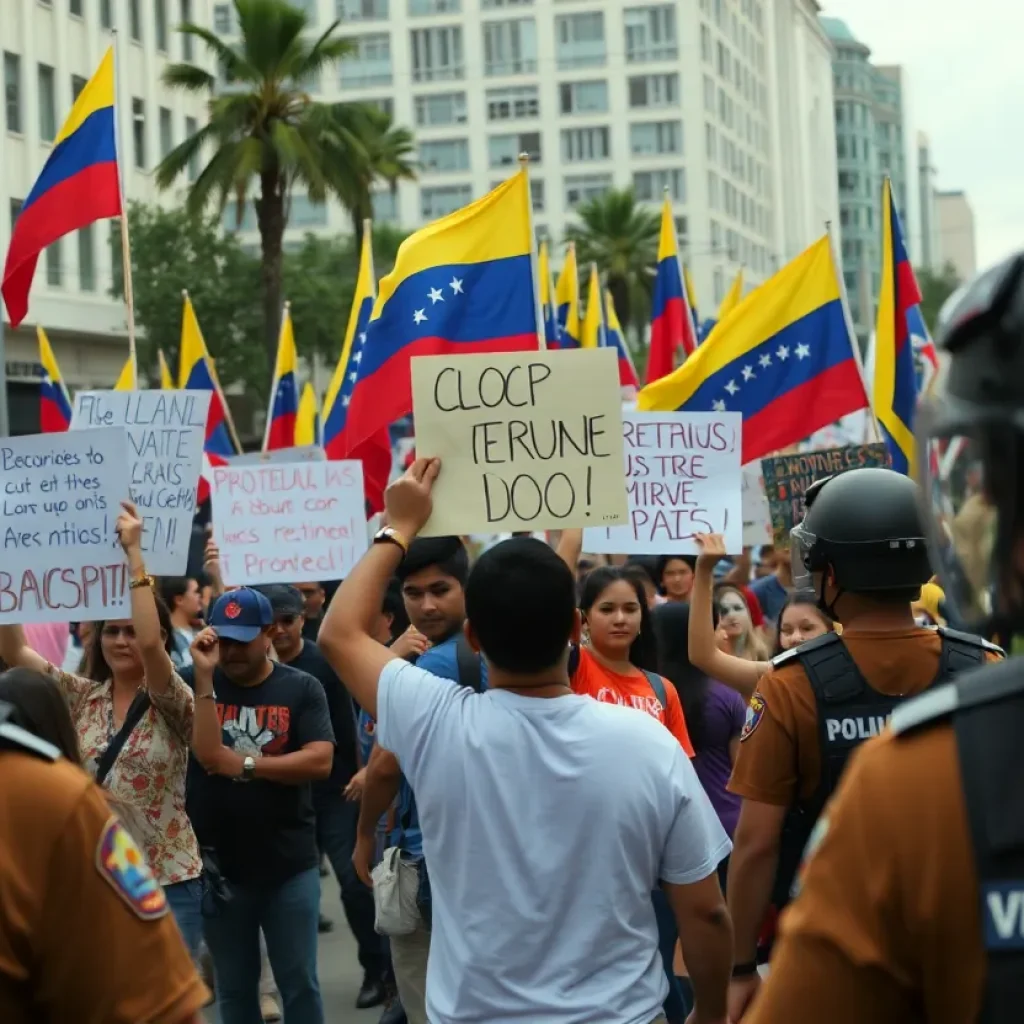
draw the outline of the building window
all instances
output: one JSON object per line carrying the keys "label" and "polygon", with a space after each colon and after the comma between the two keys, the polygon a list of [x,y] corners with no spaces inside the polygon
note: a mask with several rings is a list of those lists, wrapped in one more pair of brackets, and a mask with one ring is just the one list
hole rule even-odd
{"label": "building window", "polygon": [[678,106],[680,99],[680,87],[678,74],[659,74],[629,77],[628,84],[629,104],[631,108],[657,108]]}
{"label": "building window", "polygon": [[375,108],[389,117],[393,119],[394,115],[394,104],[392,98],[382,98],[378,99],[368,99],[360,101]]}
{"label": "building window", "polygon": [[[195,181],[199,173],[199,159],[200,155],[198,151],[194,151],[190,156],[188,162],[188,181]],[[185,122],[185,132],[186,138],[192,138],[198,133],[198,123],[196,119],[192,117],[186,117]]]}
{"label": "building window", "polygon": [[626,58],[628,62],[635,63],[678,58],[678,48],[675,9],[673,4],[644,8],[627,8],[624,12]]}
{"label": "building window", "polygon": [[534,0],[481,0],[481,8],[484,10],[518,6],[531,6]]}
{"label": "building window", "polygon": [[6,119],[6,126],[8,131],[16,133],[22,132],[20,65],[20,57],[14,53],[3,52]]}
{"label": "building window", "polygon": [[23,200],[11,198],[9,202],[9,206],[10,228],[12,233],[23,206]]}
{"label": "building window", "polygon": [[[182,59],[185,61],[192,61],[194,54],[194,41],[192,35],[185,33],[180,33],[182,52]],[[192,0],[180,0],[180,24],[192,24]]]}
{"label": "building window", "polygon": [[630,149],[633,156],[645,156],[683,153],[683,138],[682,123],[678,121],[661,121],[655,122],[634,123],[630,127]]}
{"label": "building window", "polygon": [[70,0],[69,7],[69,13],[73,16],[82,17],[83,13],[83,0]]}
{"label": "building window", "polygon": [[352,37],[356,52],[340,62],[340,82],[343,87],[358,87],[390,84],[392,80],[392,68],[390,46],[390,36],[388,32]]}
{"label": "building window", "polygon": [[389,0],[336,0],[336,15],[340,20],[349,22],[383,20],[387,20],[389,16]]}
{"label": "building window", "polygon": [[167,108],[159,107],[159,131],[161,159],[165,158],[174,147],[173,136],[172,116],[171,111]]}
{"label": "building window", "polygon": [[130,31],[131,37],[133,41],[141,42],[142,36],[140,0],[129,0],[129,9]]}
{"label": "building window", "polygon": [[446,13],[461,13],[461,0],[408,0],[408,13],[413,16]]}
{"label": "building window", "polygon": [[57,130],[56,121],[56,94],[55,73],[53,67],[43,64],[38,64],[38,73],[39,132],[41,140],[45,142],[53,142]]}
{"label": "building window", "polygon": [[168,30],[166,0],[154,0],[155,33],[157,50],[162,53],[168,53]]}
{"label": "building window", "polygon": [[702,23],[700,29],[700,40],[702,60],[706,63],[711,63],[713,58],[712,42],[710,29],[708,25]]}
{"label": "building window", "polygon": [[417,82],[443,81],[464,78],[464,67],[462,29],[458,25],[434,28],[412,30],[411,38],[413,80]]}
{"label": "building window", "polygon": [[589,202],[605,194],[612,186],[612,176],[608,174],[593,174],[577,176],[567,176],[564,180],[565,206],[569,208],[573,208],[580,204]]}
{"label": "building window", "polygon": [[643,201],[659,201],[666,189],[674,202],[686,202],[686,191],[685,172],[681,167],[670,170],[636,172],[633,176],[633,186],[636,199]]}
{"label": "building window", "polygon": [[112,0],[100,0],[100,13],[101,27],[105,30],[110,30],[113,26]]}
{"label": "building window", "polygon": [[311,201],[307,195],[299,193],[292,196],[289,210],[288,227],[292,228],[303,227],[326,227],[328,220],[327,208],[325,204]]}
{"label": "building window", "polygon": [[501,76],[534,73],[537,68],[537,44],[535,23],[533,19],[517,19],[519,20],[486,22],[483,27],[484,59],[485,76]]}
{"label": "building window", "polygon": [[45,260],[47,284],[52,287],[60,287],[63,281],[62,264],[62,239],[57,239],[45,248]]}
{"label": "building window", "polygon": [[606,46],[604,28],[604,17],[602,12],[588,12],[558,16],[555,21],[557,65],[560,70],[583,67],[602,66],[606,63]]}
{"label": "building window", "polygon": [[96,290],[96,280],[94,256],[94,240],[93,225],[91,224],[77,231],[78,239],[78,253],[79,287],[82,291],[91,292]]}
{"label": "building window", "polygon": [[713,161],[717,160],[717,131],[713,124],[705,123],[706,157]]}
{"label": "building window", "polygon": [[231,5],[226,3],[214,4],[213,13],[214,30],[217,35],[225,36],[233,34],[233,9]]}
{"label": "building window", "polygon": [[543,212],[545,207],[545,198],[544,181],[535,179],[530,180],[531,205],[533,212]]}
{"label": "building window", "polygon": [[136,98],[132,98],[132,129],[134,160],[136,167],[144,170],[146,166],[145,131],[145,110],[143,100]]}
{"label": "building window", "polygon": [[467,120],[466,94],[462,92],[444,93],[416,97],[414,101],[416,124],[421,127],[454,124],[464,124]]}
{"label": "building window", "polygon": [[76,102],[80,94],[88,81],[84,78],[77,75],[71,75],[72,106]]}
{"label": "building window", "polygon": [[526,153],[531,163],[539,163],[541,159],[541,136],[539,132],[527,132],[489,136],[488,141],[488,158],[490,167],[516,167],[520,153]]}
{"label": "building window", "polygon": [[539,95],[537,86],[517,86],[497,89],[488,89],[486,93],[487,115],[489,121],[539,117]]}
{"label": "building window", "polygon": [[421,216],[424,221],[430,221],[448,215],[468,204],[472,199],[472,191],[469,184],[463,185],[453,185],[421,189]]}
{"label": "building window", "polygon": [[720,180],[717,174],[712,171],[708,171],[708,186],[709,206],[713,209],[718,209],[720,204]]}
{"label": "building window", "polygon": [[426,172],[447,172],[468,171],[470,168],[468,139],[455,139],[424,141],[419,144],[419,159],[422,169]]}
{"label": "building window", "polygon": [[388,223],[397,223],[399,219],[398,210],[398,197],[395,191],[388,190],[384,191],[375,191],[371,193],[371,199],[373,220],[375,224]]}
{"label": "building window", "polygon": [[607,126],[561,130],[561,152],[563,162],[581,162],[606,159],[610,156],[610,132]]}
{"label": "building window", "polygon": [[318,0],[288,0],[292,7],[296,7],[306,15],[307,23],[307,27],[315,26],[317,22],[318,9]]}
{"label": "building window", "polygon": [[607,82],[603,80],[563,83],[559,85],[560,114],[603,113],[608,111],[608,89]]}

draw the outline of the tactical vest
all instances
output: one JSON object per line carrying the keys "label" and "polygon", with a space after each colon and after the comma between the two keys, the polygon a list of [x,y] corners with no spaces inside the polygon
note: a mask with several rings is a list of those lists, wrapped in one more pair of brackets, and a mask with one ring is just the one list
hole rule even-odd
{"label": "tactical vest", "polygon": [[[772,903],[779,911],[789,902],[795,877],[813,828],[825,805],[837,787],[851,752],[865,740],[881,734],[895,709],[908,698],[886,695],[872,688],[864,678],[839,635],[828,633],[780,655],[772,663],[777,667],[797,660],[808,677],[815,699],[821,759],[821,775],[817,789],[809,800],[800,802],[789,810],[784,823]],[[986,649],[1000,650],[978,637],[939,626],[942,645],[938,672],[930,687],[983,664]]]}
{"label": "tactical vest", "polygon": [[978,895],[987,968],[982,1010],[977,1024],[1018,1024],[1024,1008],[1024,746],[1024,672],[1019,661],[1011,660],[989,666],[905,704],[893,717],[892,730],[900,737],[951,719],[957,744],[962,784],[979,883]]}

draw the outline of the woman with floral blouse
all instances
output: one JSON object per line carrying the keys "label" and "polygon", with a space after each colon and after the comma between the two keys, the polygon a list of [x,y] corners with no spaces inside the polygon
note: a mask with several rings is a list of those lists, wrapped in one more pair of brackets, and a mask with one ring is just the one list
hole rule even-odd
{"label": "woman with floral blouse", "polygon": [[170,906],[189,947],[195,956],[201,939],[201,859],[198,844],[185,810],[185,785],[194,710],[193,693],[175,672],[167,650],[172,633],[168,613],[153,591],[153,578],[146,573],[141,548],[142,523],[133,504],[124,501],[117,523],[118,534],[127,559],[131,618],[96,623],[86,655],[84,676],[66,673],[26,645],[21,626],[0,626],[0,657],[6,664],[46,672],[57,682],[68,701],[81,752],[83,767],[94,776],[101,756],[120,730],[135,699],[145,693],[150,703],[122,747],[103,782],[110,803],[146,855],[151,869],[165,890]]}

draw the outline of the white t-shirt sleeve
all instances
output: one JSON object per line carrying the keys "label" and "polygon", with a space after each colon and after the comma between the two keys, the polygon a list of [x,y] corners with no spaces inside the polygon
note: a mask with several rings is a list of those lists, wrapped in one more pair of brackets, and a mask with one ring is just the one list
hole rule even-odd
{"label": "white t-shirt sleeve", "polygon": [[403,772],[414,788],[425,749],[443,733],[452,716],[470,691],[450,680],[435,676],[397,657],[387,663],[381,673],[378,685],[377,742],[398,758]]}
{"label": "white t-shirt sleeve", "polygon": [[671,771],[678,798],[676,813],[668,834],[660,865],[659,878],[671,884],[685,885],[700,881],[712,874],[720,863],[731,851],[732,845],[688,758],[677,745]]}

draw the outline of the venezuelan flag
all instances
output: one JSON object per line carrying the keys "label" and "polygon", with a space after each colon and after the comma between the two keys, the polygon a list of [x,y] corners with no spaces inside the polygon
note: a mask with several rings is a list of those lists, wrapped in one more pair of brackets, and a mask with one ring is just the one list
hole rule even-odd
{"label": "venezuelan flag", "polygon": [[701,340],[707,339],[722,320],[738,306],[743,296],[743,284],[744,280],[743,267],[738,272],[729,290],[720,304],[717,317],[705,320],[700,327]]}
{"label": "venezuelan flag", "polygon": [[97,71],[82,90],[61,130],[55,138],[52,151],[24,204],[13,228],[0,288],[8,310],[11,326],[16,328],[27,314],[29,293],[39,253],[66,234],[101,219],[119,216],[122,211],[116,151],[114,59],[112,46],[106,53]]}
{"label": "venezuelan flag", "polygon": [[882,207],[883,219],[883,257],[875,340],[875,362],[873,395],[875,415],[882,429],[894,470],[908,475],[914,468],[915,448],[913,433],[913,417],[917,396],[917,383],[914,356],[907,315],[921,300],[921,294],[908,257],[898,216],[892,196],[891,183],[887,177],[883,187]]}
{"label": "venezuelan flag", "polygon": [[134,364],[132,358],[129,356],[120,372],[114,387],[114,391],[131,391],[136,390],[137,384]]}
{"label": "venezuelan flag", "polygon": [[572,349],[581,347],[580,299],[575,245],[571,242],[567,247],[565,261],[556,283],[555,300],[557,308],[558,342],[557,347],[561,349]]}
{"label": "venezuelan flag", "polygon": [[40,429],[41,433],[62,432],[69,429],[72,416],[71,402],[54,354],[44,330],[41,326],[37,326],[37,335],[40,357],[43,373],[40,389]]}
{"label": "venezuelan flag", "polygon": [[646,372],[646,382],[651,383],[671,373],[675,366],[675,355],[681,348],[687,357],[696,349],[696,335],[680,268],[675,224],[670,200],[666,197],[662,209],[658,256],[653,292],[650,339]]}
{"label": "venezuelan flag", "polygon": [[605,333],[606,327],[601,306],[601,289],[596,264],[592,263],[590,267],[586,309],[582,327],[580,347],[585,349],[602,347],[606,344]]}
{"label": "venezuelan flag", "polygon": [[825,236],[748,296],[732,312],[686,362],[667,377],[645,387],[638,395],[638,409],[650,411],[740,411],[743,415],[743,464],[799,441],[845,415],[869,406],[848,325],[829,238]]}
{"label": "venezuelan flag", "polygon": [[638,376],[626,343],[623,330],[619,321],[611,293],[606,289],[603,294],[603,308],[605,324],[605,344],[616,349],[618,362],[620,385],[625,387],[639,388]]}
{"label": "venezuelan flag", "polygon": [[316,393],[312,383],[307,381],[303,387],[299,401],[295,423],[294,438],[296,446],[309,446],[321,444],[320,423],[320,417]]}
{"label": "venezuelan flag", "polygon": [[355,448],[350,447],[347,428],[349,407],[358,376],[369,324],[376,298],[376,286],[372,250],[372,226],[368,222],[364,233],[356,286],[340,358],[327,390],[323,408],[323,445],[328,459],[359,458],[363,465],[364,493],[371,515],[383,509],[383,493],[389,478],[392,462],[388,423],[378,427],[369,437]]}
{"label": "venezuelan flag", "polygon": [[694,335],[697,345],[701,341],[699,329],[700,323],[696,293],[695,287],[693,283],[689,268],[684,266],[683,271],[686,299],[690,310],[693,323]]}
{"label": "venezuelan flag", "polygon": [[357,445],[412,410],[410,359],[416,355],[463,354],[530,350],[539,347],[532,261],[533,241],[528,180],[523,169],[481,199],[417,231],[401,244],[392,273],[381,281],[369,326],[349,409],[348,431],[351,445]]}
{"label": "venezuelan flag", "polygon": [[175,388],[170,370],[165,356],[162,350],[158,350],[158,362],[160,378],[160,386],[162,390],[174,390]]}
{"label": "venezuelan flag", "polygon": [[285,303],[280,332],[267,421],[262,451],[269,451],[293,447],[295,443],[295,426],[298,409],[297,355],[289,304]]}
{"label": "venezuelan flag", "polygon": [[228,426],[224,400],[190,299],[186,293],[184,299],[179,368],[179,388],[184,389],[207,390],[212,392],[204,445],[204,453],[226,457],[237,454]]}
{"label": "venezuelan flag", "polygon": [[546,239],[540,245],[538,261],[538,274],[540,278],[540,298],[544,323],[547,348],[559,348],[559,335],[557,314],[555,309],[554,292],[551,279],[549,249],[548,243]]}

